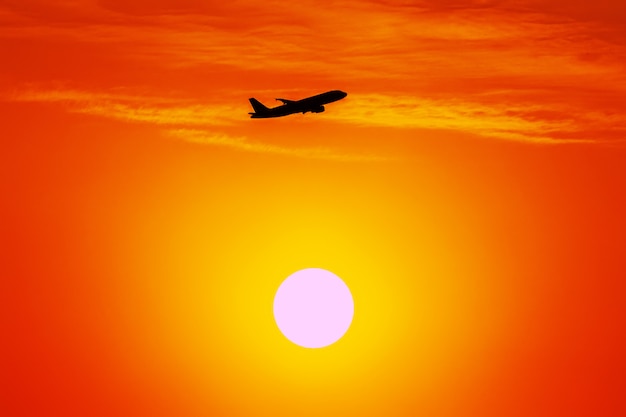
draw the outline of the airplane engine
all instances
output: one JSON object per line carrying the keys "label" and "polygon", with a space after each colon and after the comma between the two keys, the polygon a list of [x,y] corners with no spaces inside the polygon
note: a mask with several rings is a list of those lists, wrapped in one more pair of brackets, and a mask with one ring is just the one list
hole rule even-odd
{"label": "airplane engine", "polygon": [[325,107],[324,106],[320,106],[311,110],[314,113],[320,113],[325,111]]}

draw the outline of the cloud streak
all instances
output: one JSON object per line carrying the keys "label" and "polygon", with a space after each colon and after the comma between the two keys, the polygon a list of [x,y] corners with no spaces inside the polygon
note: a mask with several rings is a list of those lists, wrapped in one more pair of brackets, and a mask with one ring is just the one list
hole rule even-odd
{"label": "cloud streak", "polygon": [[[598,132],[603,130],[626,133],[626,117],[620,114],[609,114],[602,112],[577,113],[565,103],[550,105],[550,111],[546,111],[544,105],[493,99],[493,94],[485,96],[476,96],[474,101],[448,98],[432,99],[403,95],[394,96],[379,94],[353,94],[344,102],[323,115],[324,120],[346,125],[386,127],[404,129],[461,131],[494,139],[547,144],[593,142],[594,137],[586,136],[586,131]],[[145,123],[180,128],[184,134],[175,134],[189,137],[192,141],[210,144],[223,144],[218,140],[208,140],[209,136],[199,135],[199,131],[189,129],[200,127],[238,127],[248,118],[243,112],[243,102],[238,104],[199,104],[189,99],[166,97],[156,97],[118,93],[93,93],[85,91],[56,89],[52,90],[27,90],[10,95],[11,100],[24,102],[55,103],[63,105],[71,112],[109,118],[127,122]],[[233,147],[244,150],[289,154],[289,150],[238,141],[233,141]],[[325,150],[305,151],[307,155],[322,156],[328,154]],[[291,154],[301,156],[305,153],[298,151]]]}
{"label": "cloud streak", "polygon": [[55,90],[41,91],[31,90],[13,94],[12,98],[16,101],[48,103],[60,103],[66,105],[69,111],[77,113],[88,114],[132,122],[143,122],[161,125],[173,125],[202,126],[206,125],[225,126],[231,125],[241,118],[240,109],[235,106],[222,104],[205,105],[189,102],[190,100],[161,97],[137,96],[126,94],[104,93],[93,93],[85,91],[69,90]]}
{"label": "cloud streak", "polygon": [[580,137],[590,125],[608,126],[626,133],[626,117],[618,115],[609,115],[598,113],[574,114],[567,106],[553,107],[549,114],[543,112],[545,106],[524,104],[500,105],[489,105],[485,103],[446,99],[435,100],[408,96],[390,96],[369,94],[350,96],[350,106],[339,107],[328,115],[328,119],[365,126],[382,126],[413,129],[442,129],[460,131],[497,139],[550,144],[592,142],[592,138]]}
{"label": "cloud streak", "polygon": [[390,158],[372,155],[368,155],[348,154],[340,153],[330,148],[315,147],[311,148],[305,148],[285,147],[277,145],[250,141],[244,137],[236,137],[207,131],[191,129],[171,129],[166,132],[170,136],[187,142],[219,146],[249,152],[280,155],[297,157],[309,159],[317,159],[341,161],[360,161],[364,162],[373,161],[385,161]]}
{"label": "cloud streak", "polygon": [[68,111],[81,114],[86,114],[128,122],[162,125],[165,129],[166,136],[192,143],[224,147],[247,152],[282,155],[311,159],[318,159],[342,161],[384,161],[390,158],[372,155],[341,153],[329,147],[286,147],[268,143],[250,141],[246,136],[235,136],[217,131],[198,129],[198,127],[220,127],[233,126],[247,118],[241,111],[241,107],[222,105],[202,105],[191,103],[187,100],[170,98],[139,96],[117,93],[92,93],[84,91],[56,89],[58,90],[28,90],[10,95],[11,100],[21,102],[54,103],[65,105]]}

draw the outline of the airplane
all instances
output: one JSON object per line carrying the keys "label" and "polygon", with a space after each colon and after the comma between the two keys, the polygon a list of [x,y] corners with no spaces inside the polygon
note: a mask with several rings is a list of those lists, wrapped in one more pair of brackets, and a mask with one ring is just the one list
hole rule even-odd
{"label": "airplane", "polygon": [[340,100],[346,97],[348,93],[338,90],[333,90],[296,101],[279,98],[275,99],[284,103],[277,107],[269,108],[254,98],[250,98],[249,100],[255,112],[250,112],[251,118],[269,118],[280,117],[292,114],[299,113],[305,114],[306,112],[319,113],[326,111],[324,105],[330,103]]}

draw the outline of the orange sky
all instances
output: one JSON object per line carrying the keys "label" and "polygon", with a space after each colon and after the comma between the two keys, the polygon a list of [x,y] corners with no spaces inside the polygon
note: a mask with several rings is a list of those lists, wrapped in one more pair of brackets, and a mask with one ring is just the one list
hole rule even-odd
{"label": "orange sky", "polygon": [[[320,1],[85,0],[0,0],[1,221],[0,352],[0,414],[14,416],[208,416],[418,416],[613,416],[624,414],[624,354],[626,237],[626,6],[620,1]],[[327,268],[345,280],[355,298],[355,319],[346,336],[330,348],[309,351],[286,342],[272,321],[271,302],[279,283],[294,271],[310,267]],[[297,99],[332,89],[342,89],[350,95],[321,113],[251,121],[248,96],[273,106],[275,97]]]}

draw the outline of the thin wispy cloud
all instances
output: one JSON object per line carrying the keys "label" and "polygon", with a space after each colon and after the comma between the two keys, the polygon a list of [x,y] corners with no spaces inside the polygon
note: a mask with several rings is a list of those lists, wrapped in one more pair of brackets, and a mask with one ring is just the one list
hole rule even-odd
{"label": "thin wispy cloud", "polygon": [[572,115],[567,108],[562,108],[549,118],[540,118],[535,115],[543,109],[541,105],[492,106],[476,102],[464,102],[460,100],[432,100],[409,96],[371,95],[354,95],[350,97],[350,106],[343,106],[328,114],[328,118],[345,123],[352,123],[364,126],[370,125],[412,129],[443,129],[461,131],[498,139],[537,143],[560,143],[589,141],[581,138],[574,139],[556,138],[554,132],[576,134],[582,131],[591,122],[616,124],[620,123],[626,129],[626,117],[614,116],[603,118],[602,114],[588,115]]}
{"label": "thin wispy cloud", "polygon": [[206,105],[190,102],[189,100],[163,97],[140,96],[126,94],[104,93],[92,93],[84,91],[70,90],[45,90],[41,91],[30,90],[16,93],[11,96],[15,101],[53,103],[60,103],[66,106],[68,111],[77,113],[88,114],[126,121],[151,123],[161,125],[180,125],[191,126],[214,125],[231,125],[237,120],[241,119],[241,109],[233,105],[218,104]]}
{"label": "thin wispy cloud", "polygon": [[[98,7],[92,3],[81,12],[52,7],[47,22],[39,13],[30,24],[3,28],[0,32],[1,36],[48,36],[68,39],[77,42],[108,44],[119,54],[132,52],[135,58],[152,61],[159,66],[192,66],[218,64],[248,70],[269,70],[285,73],[299,72],[332,75],[340,71],[347,77],[392,77],[405,80],[420,75],[462,77],[482,75],[499,76],[518,74],[543,78],[547,76],[546,68],[558,69],[560,77],[616,70],[603,63],[581,59],[593,42],[594,52],[608,44],[594,35],[596,29],[590,21],[554,20],[554,14],[533,14],[507,7],[507,3],[473,3],[473,7],[460,7],[458,3],[421,2],[408,9],[407,2],[343,2],[340,7],[312,10],[308,1],[285,5],[275,9],[276,3],[240,2],[235,22],[232,17],[233,7],[204,7],[200,1],[179,5],[175,2],[159,2],[160,7],[145,7],[109,0]],[[612,54],[624,58],[626,50],[612,42]],[[33,15],[32,8],[24,7],[15,9],[29,16]],[[350,14],[351,19],[336,20],[343,14]]]}
{"label": "thin wispy cloud", "polygon": [[311,159],[318,159],[342,161],[382,161],[389,160],[389,158],[372,155],[364,155],[340,153],[330,148],[315,147],[307,148],[286,147],[272,144],[251,141],[245,137],[240,137],[200,130],[190,129],[171,129],[166,132],[170,136],[187,142],[225,147],[248,152],[282,155]]}
{"label": "thin wispy cloud", "polygon": [[[585,137],[585,130],[598,131],[604,129],[626,132],[626,116],[599,112],[577,113],[565,104],[559,106],[552,104],[549,112],[545,112],[545,106],[519,103],[502,105],[500,101],[488,98],[484,101],[463,101],[459,99],[432,99],[409,96],[374,94],[353,94],[344,102],[322,116],[324,120],[346,125],[387,127],[404,129],[461,131],[494,139],[547,144],[589,142],[593,137]],[[85,91],[56,89],[52,90],[27,90],[11,94],[10,99],[17,101],[61,104],[70,112],[93,115],[123,121],[180,127],[191,138],[207,138],[188,128],[207,126],[238,126],[248,118],[243,112],[244,100],[239,104],[201,104],[190,99],[166,97],[155,97],[118,93],[92,93]],[[241,150],[262,151],[262,145],[236,141],[232,143]],[[287,150],[268,146],[264,149],[269,152],[288,154]],[[315,150],[306,154],[322,156],[327,151]],[[204,143],[219,144],[221,142],[203,139]]]}
{"label": "thin wispy cloud", "polygon": [[129,122],[162,125],[167,136],[188,142],[228,148],[248,152],[283,155],[303,158],[345,161],[382,161],[390,158],[375,155],[343,153],[329,147],[289,147],[249,140],[246,136],[238,136],[216,131],[202,130],[195,127],[212,126],[232,126],[247,119],[247,115],[242,114],[240,106],[194,104],[184,99],[140,96],[112,93],[90,93],[85,91],[56,89],[58,90],[27,90],[9,95],[11,100],[22,102],[55,103],[65,105],[67,110],[71,112],[91,115]]}

